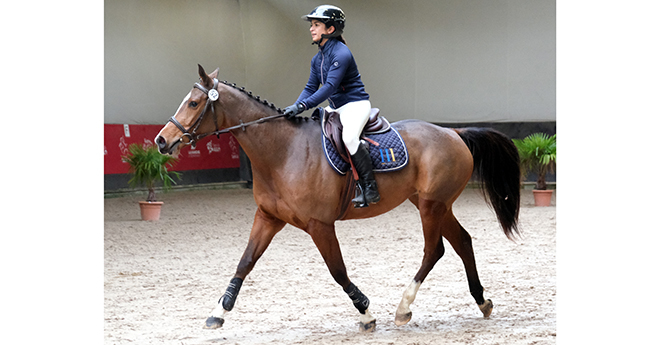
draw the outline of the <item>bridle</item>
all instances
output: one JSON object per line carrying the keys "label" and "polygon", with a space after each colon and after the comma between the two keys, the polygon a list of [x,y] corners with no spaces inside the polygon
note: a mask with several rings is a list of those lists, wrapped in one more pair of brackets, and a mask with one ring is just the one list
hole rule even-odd
{"label": "bridle", "polygon": [[[176,114],[169,119],[184,135],[178,141],[184,144],[191,144],[195,148],[197,141],[206,136],[213,133],[199,135],[195,133],[201,124],[208,109],[210,108],[213,114],[216,127],[216,132],[219,132],[217,121],[217,115],[215,111],[214,104],[219,98],[219,94],[217,90],[218,80],[213,78],[214,86],[209,90],[199,83],[195,83],[194,87],[204,92],[207,96],[206,104],[202,112],[195,122],[187,129],[175,118]],[[183,140],[188,136],[188,142]]]}
{"label": "bridle", "polygon": [[[215,109],[214,104],[219,98],[219,94],[217,87],[219,83],[217,79],[213,78],[214,86],[210,89],[208,89],[199,83],[195,83],[194,87],[204,92],[207,96],[207,100],[204,109],[195,122],[187,129],[175,118],[176,114],[169,119],[183,134],[181,138],[178,141],[183,144],[190,145],[194,148],[199,140],[210,135],[215,135],[219,138],[220,134],[224,134],[236,129],[240,128],[244,131],[247,126],[263,122],[284,116],[280,108],[278,111],[278,115],[269,116],[253,121],[244,123],[240,119],[240,125],[230,127],[220,130],[218,126],[217,115]],[[216,130],[208,133],[198,134],[196,132],[203,120],[206,113],[209,108],[213,114]],[[184,141],[185,136],[189,138],[189,141]]]}

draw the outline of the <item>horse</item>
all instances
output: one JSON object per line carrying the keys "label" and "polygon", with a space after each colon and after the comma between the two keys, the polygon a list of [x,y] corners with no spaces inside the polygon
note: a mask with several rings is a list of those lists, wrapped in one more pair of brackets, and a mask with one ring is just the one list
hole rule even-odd
{"label": "horse", "polygon": [[347,207],[350,194],[351,173],[343,176],[332,170],[324,155],[321,142],[322,130],[319,122],[305,117],[285,118],[281,109],[242,88],[217,79],[219,68],[209,74],[198,64],[199,80],[185,97],[175,113],[156,136],[155,143],[162,154],[178,154],[184,145],[194,145],[205,136],[230,132],[235,137],[251,162],[253,194],[257,207],[248,243],[228,287],[207,319],[204,328],[213,329],[221,327],[233,307],[243,282],[276,235],[287,223],[308,233],[324,260],[331,275],[347,294],[358,311],[360,331],[374,331],[377,319],[369,312],[369,298],[349,279],[335,231],[335,221],[374,217],[389,211],[409,199],[420,212],[424,241],[423,258],[419,269],[406,289],[396,311],[395,324],[400,327],[412,319],[411,306],[422,283],[445,251],[442,238],[446,238],[464,263],[470,293],[485,318],[489,317],[493,309],[492,299],[485,299],[478,275],[470,236],[453,214],[452,206],[471,179],[477,180],[487,202],[494,210],[504,234],[513,241],[519,233],[517,224],[520,205],[520,168],[518,152],[512,141],[502,133],[488,128],[445,128],[419,120],[405,120],[392,123],[405,141],[409,156],[408,165],[401,170],[375,174],[382,200],[365,208]]}

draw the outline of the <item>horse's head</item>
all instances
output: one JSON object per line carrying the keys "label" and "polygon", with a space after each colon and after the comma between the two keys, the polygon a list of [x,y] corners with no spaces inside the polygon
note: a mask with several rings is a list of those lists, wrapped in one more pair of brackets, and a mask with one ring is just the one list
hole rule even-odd
{"label": "horse's head", "polygon": [[200,78],[200,82],[196,83],[188,94],[183,100],[175,114],[161,130],[154,140],[162,154],[169,154],[178,153],[181,148],[180,144],[187,145],[191,144],[194,146],[198,140],[213,132],[218,130],[219,126],[223,119],[221,118],[222,112],[219,106],[218,79],[217,81],[218,68],[208,76],[202,66],[198,64],[198,70]]}

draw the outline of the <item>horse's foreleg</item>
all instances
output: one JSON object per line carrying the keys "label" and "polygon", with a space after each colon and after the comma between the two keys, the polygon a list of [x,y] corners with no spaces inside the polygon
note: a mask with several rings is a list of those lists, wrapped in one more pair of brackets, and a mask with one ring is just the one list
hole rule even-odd
{"label": "horse's foreleg", "polygon": [[406,324],[411,320],[412,314],[410,307],[414,300],[421,284],[432,269],[437,261],[444,255],[445,251],[442,239],[442,231],[443,221],[448,212],[445,203],[427,200],[415,197],[410,200],[419,208],[422,223],[424,238],[424,254],[421,266],[414,278],[412,282],[404,292],[402,299],[397,309],[395,317],[395,325],[400,326]]}
{"label": "horse's foreleg", "polygon": [[468,283],[471,294],[475,300],[484,316],[487,317],[492,313],[493,305],[491,299],[485,300],[483,294],[483,289],[478,276],[472,244],[471,236],[467,232],[453,216],[452,222],[443,235],[445,236],[462,260],[467,274]]}
{"label": "horse's foreleg", "polygon": [[248,244],[238,265],[235,276],[232,279],[225,293],[218,302],[218,304],[206,321],[205,328],[210,329],[218,328],[222,326],[225,318],[225,314],[232,310],[245,277],[250,273],[257,261],[262,255],[274,237],[284,226],[285,222],[268,215],[257,209],[254,221]]}
{"label": "horse's foreleg", "polygon": [[332,276],[347,294],[360,314],[360,331],[372,331],[375,329],[376,319],[370,313],[368,309],[369,305],[369,300],[350,280],[347,275],[346,268],[342,257],[340,248],[335,231],[334,224],[325,224],[312,218],[308,224],[307,230],[322,256]]}

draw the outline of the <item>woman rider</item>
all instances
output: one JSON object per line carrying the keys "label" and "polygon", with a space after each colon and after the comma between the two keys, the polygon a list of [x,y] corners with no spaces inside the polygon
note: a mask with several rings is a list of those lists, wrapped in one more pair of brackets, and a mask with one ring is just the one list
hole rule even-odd
{"label": "woman rider", "polygon": [[369,204],[378,202],[380,197],[372,168],[371,160],[367,146],[360,141],[359,137],[370,115],[371,107],[369,96],[366,92],[352,54],[346,45],[342,35],[345,22],[345,16],[342,10],[335,6],[324,5],[316,7],[309,15],[301,17],[311,23],[310,30],[313,42],[319,46],[319,52],[312,58],[309,80],[295,103],[284,110],[285,115],[292,117],[306,110],[314,108],[327,99],[330,105],[326,109],[339,113],[343,129],[342,139],[348,150],[359,177],[358,184],[363,193],[352,200],[355,207],[365,207]]}

